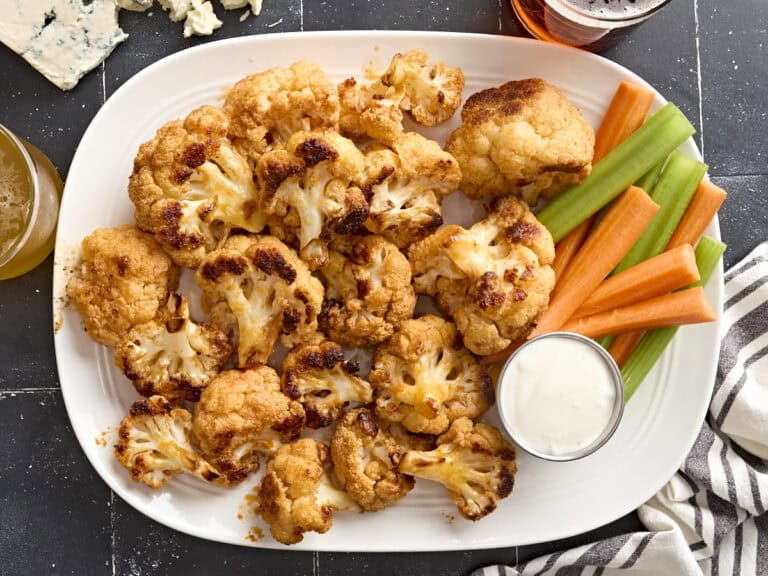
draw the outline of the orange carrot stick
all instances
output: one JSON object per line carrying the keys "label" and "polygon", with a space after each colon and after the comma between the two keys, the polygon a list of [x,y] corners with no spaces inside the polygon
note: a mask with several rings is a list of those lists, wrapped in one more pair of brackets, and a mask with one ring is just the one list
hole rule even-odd
{"label": "orange carrot stick", "polygon": [[706,227],[715,215],[726,198],[727,194],[724,190],[707,180],[702,180],[666,248],[668,250],[672,249],[684,244],[694,244],[701,235]]}
{"label": "orange carrot stick", "polygon": [[695,287],[654,298],[638,303],[568,322],[561,328],[566,331],[576,332],[591,338],[641,329],[648,329],[706,322],[710,322],[716,319],[716,313],[707,301],[702,287]]}
{"label": "orange carrot stick", "polygon": [[573,320],[662,295],[697,281],[700,277],[696,263],[695,252],[690,244],[684,244],[676,248],[665,252],[604,280],[586,301],[577,310],[571,318]]}
{"label": "orange carrot stick", "polygon": [[619,367],[622,367],[630,355],[646,332],[645,330],[635,330],[617,335],[609,347],[608,351]]}
{"label": "orange carrot stick", "polygon": [[[607,110],[600,127],[596,133],[593,160],[593,164],[599,161],[642,125],[653,101],[655,95],[651,91],[630,82],[622,81],[619,86]],[[593,218],[589,218],[572,231],[557,244],[555,258],[553,265],[555,276],[558,280],[563,277],[566,269],[581,246],[592,226]]]}
{"label": "orange carrot stick", "polygon": [[539,318],[537,327],[530,333],[529,338],[545,333],[558,330],[589,297],[630,249],[641,235],[659,209],[658,205],[640,188],[631,185],[612,205],[602,220],[589,236],[567,270],[565,275],[556,285],[548,308]]}

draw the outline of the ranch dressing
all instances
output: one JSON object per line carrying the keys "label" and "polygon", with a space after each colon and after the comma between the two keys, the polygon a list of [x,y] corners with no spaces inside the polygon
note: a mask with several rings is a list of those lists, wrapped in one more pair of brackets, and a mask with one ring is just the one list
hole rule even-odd
{"label": "ranch dressing", "polygon": [[510,434],[523,446],[545,455],[560,456],[576,453],[590,446],[603,435],[611,422],[617,392],[609,365],[599,352],[585,342],[565,337],[550,337],[532,341],[517,352],[503,373],[500,402]]}

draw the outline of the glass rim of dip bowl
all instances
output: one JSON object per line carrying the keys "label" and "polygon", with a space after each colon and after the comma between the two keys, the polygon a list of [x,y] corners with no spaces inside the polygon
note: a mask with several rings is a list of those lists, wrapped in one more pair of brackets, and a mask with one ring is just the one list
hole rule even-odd
{"label": "glass rim of dip bowl", "polygon": [[0,254],[0,269],[11,262],[27,244],[34,228],[31,223],[36,222],[40,202],[39,200],[40,191],[36,167],[30,154],[23,142],[10,130],[0,123],[0,132],[3,136],[7,137],[21,155],[25,162],[31,190],[30,196],[31,208],[28,212],[24,225],[24,232],[14,240],[5,254]]}
{"label": "glass rim of dip bowl", "polygon": [[617,16],[611,17],[610,15],[601,17],[591,12],[580,9],[564,0],[545,0],[547,6],[548,6],[562,16],[580,25],[595,28],[601,28],[610,29],[628,27],[642,22],[649,18],[670,3],[672,0],[665,0],[643,12],[624,17]]}
{"label": "glass rim of dip bowl", "polygon": [[[620,368],[608,352],[594,340],[574,332],[558,331],[540,335],[527,341],[515,350],[504,363],[499,374],[496,389],[496,401],[498,413],[502,424],[506,432],[516,445],[532,456],[551,461],[562,462],[578,460],[592,454],[608,442],[615,432],[623,416],[625,402],[624,383]],[[581,449],[561,455],[555,455],[540,451],[527,444],[513,432],[503,406],[501,391],[504,384],[504,375],[516,356],[524,349],[537,341],[551,338],[560,339],[571,339],[588,345],[599,354],[608,367],[615,390],[614,406],[609,420],[603,432],[593,442]]]}

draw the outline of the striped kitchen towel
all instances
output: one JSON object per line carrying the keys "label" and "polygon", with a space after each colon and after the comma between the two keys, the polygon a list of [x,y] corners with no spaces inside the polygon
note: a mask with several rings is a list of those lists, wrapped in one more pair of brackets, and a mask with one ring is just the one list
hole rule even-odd
{"label": "striped kitchen towel", "polygon": [[471,576],[551,576],[631,574],[686,576],[719,575],[768,576],[768,396],[768,241],[764,243],[726,273],[723,335],[718,372],[708,415],[693,448],[681,468],[663,489],[638,510],[639,517],[649,531],[618,536],[574,549],[537,558],[514,567],[492,566],[475,570]]}

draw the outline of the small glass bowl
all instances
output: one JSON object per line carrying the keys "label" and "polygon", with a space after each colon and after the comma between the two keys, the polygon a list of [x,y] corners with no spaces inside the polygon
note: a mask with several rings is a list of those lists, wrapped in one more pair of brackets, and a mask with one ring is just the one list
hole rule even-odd
{"label": "small glass bowl", "polygon": [[[539,336],[528,341],[515,350],[505,362],[499,374],[496,392],[497,405],[500,418],[506,432],[519,447],[529,454],[542,459],[561,462],[578,460],[595,452],[609,440],[616,430],[623,415],[624,405],[624,384],[620,369],[614,360],[603,347],[591,339],[576,333],[568,332],[553,332]],[[503,386],[515,384],[511,381],[505,383],[504,374],[514,359],[522,350],[540,340],[553,338],[565,338],[577,341],[596,350],[608,367],[612,382],[615,388],[615,398],[612,412],[604,430],[592,443],[581,449],[567,454],[554,455],[539,451],[526,443],[524,439],[520,438],[513,432],[503,406]]]}

